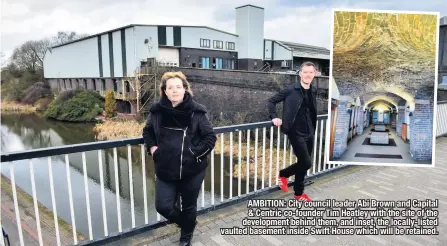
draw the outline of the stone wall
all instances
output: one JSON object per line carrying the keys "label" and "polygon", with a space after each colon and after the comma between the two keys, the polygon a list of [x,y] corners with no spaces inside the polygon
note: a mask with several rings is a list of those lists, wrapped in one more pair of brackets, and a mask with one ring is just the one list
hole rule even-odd
{"label": "stone wall", "polygon": [[347,148],[347,139],[349,131],[350,115],[346,110],[347,108],[347,102],[345,101],[339,101],[339,104],[337,110],[338,114],[335,128],[335,136],[333,154],[333,158],[340,158],[344,153]]}
{"label": "stone wall", "polygon": [[[195,100],[204,105],[209,109],[211,119],[217,119],[228,124],[245,123],[269,120],[267,110],[266,103],[267,99],[275,94],[278,90],[299,80],[299,76],[289,74],[265,73],[245,71],[223,70],[192,68],[173,68],[169,70],[181,71],[186,75],[191,85]],[[315,77],[315,79],[312,85],[318,87],[317,102],[318,115],[327,114],[328,106],[327,102],[328,94],[328,77]],[[102,84],[100,77],[95,79],[86,79],[87,83],[87,89],[94,90],[93,81],[96,81],[96,91],[100,92]],[[58,80],[60,84],[63,79],[47,79],[55,92],[58,87]],[[113,78],[103,78],[106,85],[106,89],[114,89],[113,82]],[[118,93],[123,92],[122,84],[118,82]],[[278,113],[281,113],[281,108],[278,104]],[[132,104],[132,114],[136,109]],[[76,79],[64,79],[67,81]],[[150,105],[146,105],[146,111]],[[116,78],[119,82],[121,78]]]}
{"label": "stone wall", "polygon": [[414,160],[431,160],[432,158],[433,124],[433,108],[434,104],[427,101],[427,104],[420,104],[416,103],[414,112],[410,119],[410,152]]}
{"label": "stone wall", "polygon": [[[267,111],[266,102],[268,98],[272,96],[281,88],[287,85],[295,83],[299,76],[286,74],[279,74],[239,71],[226,71],[212,70],[181,68],[180,70],[186,75],[191,85],[196,100],[201,103],[207,106],[210,112],[210,117],[222,121],[232,124],[244,122],[245,123],[269,120]],[[327,100],[328,90],[328,77],[316,77],[313,83],[313,85],[318,87],[317,106],[318,114],[327,114],[328,104]],[[281,113],[281,107],[277,106],[278,112]]]}

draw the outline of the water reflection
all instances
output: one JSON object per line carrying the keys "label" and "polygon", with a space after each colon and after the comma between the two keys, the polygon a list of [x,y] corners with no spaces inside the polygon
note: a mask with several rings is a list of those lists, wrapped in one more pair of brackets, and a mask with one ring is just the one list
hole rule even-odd
{"label": "water reflection", "polygon": [[[89,142],[94,142],[93,124],[77,124],[48,120],[38,114],[22,115],[13,115],[1,114],[1,132],[2,136],[1,153],[48,147]],[[101,151],[107,224],[109,234],[118,231],[118,222],[116,198],[117,182],[119,189],[121,221],[123,230],[131,227],[131,217],[128,151],[127,147],[119,147],[117,151],[116,170],[117,168],[118,183],[115,179],[115,163],[113,149],[106,149]],[[101,198],[100,169],[98,158],[98,151],[90,151],[85,153],[89,197],[91,214],[92,230],[95,238],[104,236],[103,213]],[[88,237],[88,226],[82,153],[69,154],[69,170],[72,190],[75,219],[77,231]],[[56,204],[58,216],[71,225],[69,192],[65,156],[53,156],[51,160]],[[136,226],[144,224],[144,197],[143,190],[142,155],[140,146],[131,146],[131,163],[132,169],[133,195],[135,207],[135,218]],[[39,202],[51,210],[52,207],[48,166],[48,158],[32,159],[34,170],[37,197]],[[154,180],[155,176],[152,158],[145,153],[147,209],[149,216],[149,221],[155,222],[157,217],[154,205],[155,195]],[[18,161],[12,163],[17,185],[30,194],[32,194],[29,167],[30,161]],[[214,181],[215,203],[220,202],[221,192],[221,174],[220,155],[214,157]],[[211,167],[209,167],[205,182],[205,206],[211,205]],[[224,198],[229,197],[229,177],[224,174]],[[2,163],[1,170],[3,175],[10,177],[9,163]],[[224,159],[223,171],[226,175],[229,171],[229,159]],[[237,179],[233,184],[233,196],[238,195]],[[245,193],[245,182],[241,182],[241,192]],[[198,204],[202,205],[200,193]]]}

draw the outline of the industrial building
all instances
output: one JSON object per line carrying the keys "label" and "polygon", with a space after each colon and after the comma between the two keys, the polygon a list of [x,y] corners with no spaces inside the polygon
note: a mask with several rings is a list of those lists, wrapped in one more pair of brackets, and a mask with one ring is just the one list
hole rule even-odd
{"label": "industrial building", "polygon": [[256,71],[283,71],[296,70],[303,60],[310,60],[318,64],[319,71],[327,76],[329,72],[329,50],[324,48],[264,38],[264,9],[253,5],[246,5],[236,8],[236,34],[230,33],[205,26],[191,26],[129,25],[60,45],[52,47],[45,56],[44,63],[44,73],[46,79],[83,78],[111,78],[134,77],[142,63],[151,58],[155,58],[159,64],[169,66],[206,68],[211,69],[226,69]]}
{"label": "industrial building", "polygon": [[134,88],[138,87],[134,82],[135,78],[144,73],[141,67],[156,62],[162,66],[220,70],[235,70],[273,72],[287,72],[296,71],[304,61],[312,61],[317,65],[320,75],[329,75],[329,67],[330,51],[325,48],[283,41],[268,39],[264,37],[264,9],[253,5],[245,5],[236,8],[236,33],[232,33],[205,26],[173,26],[132,24],[52,47],[47,52],[44,59],[44,77],[49,83],[53,90],[64,90],[79,87],[97,91],[104,96],[106,89],[113,89],[117,99],[131,102],[127,107],[133,107],[129,111],[136,112],[132,100],[138,99],[138,93]]}

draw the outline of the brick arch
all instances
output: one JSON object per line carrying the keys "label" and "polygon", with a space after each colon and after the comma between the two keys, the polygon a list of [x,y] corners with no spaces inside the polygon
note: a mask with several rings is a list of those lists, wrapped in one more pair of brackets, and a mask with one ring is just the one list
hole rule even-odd
{"label": "brick arch", "polygon": [[395,109],[397,109],[397,107],[393,104],[385,100],[377,100],[375,101],[370,103],[370,107],[371,109],[374,108],[379,105],[383,105],[387,106],[390,110]]}
{"label": "brick arch", "polygon": [[398,102],[397,102],[392,98],[387,96],[379,95],[378,95],[373,97],[366,102],[364,106],[364,110],[367,110],[365,109],[370,108],[370,105],[376,103],[374,102],[380,101],[387,102],[387,103],[392,105],[397,108],[398,108]]}
{"label": "brick arch", "polygon": [[436,42],[437,16],[432,14],[405,14],[401,13],[395,14],[384,13],[335,11],[334,16],[334,33],[333,44],[332,75],[337,81],[341,95],[359,95],[369,92],[384,90],[391,88],[398,88],[411,95],[415,95],[420,88],[433,87],[435,82],[436,56]]}

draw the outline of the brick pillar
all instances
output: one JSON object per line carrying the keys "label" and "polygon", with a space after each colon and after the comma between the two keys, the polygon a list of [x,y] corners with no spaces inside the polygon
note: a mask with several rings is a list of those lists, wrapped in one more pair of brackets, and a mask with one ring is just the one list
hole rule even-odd
{"label": "brick pillar", "polygon": [[[129,101],[131,105],[131,114],[136,114],[137,112],[137,104],[136,100],[133,100]],[[141,105],[140,106],[141,108]]]}
{"label": "brick pillar", "polygon": [[365,114],[366,120],[366,127],[369,127],[369,118],[370,114],[369,110],[370,109],[366,110],[366,116]]}
{"label": "brick pillar", "polygon": [[399,106],[396,125],[396,130],[397,136],[401,137],[402,135],[402,123],[406,122],[405,121],[405,106]]}
{"label": "brick pillar", "polygon": [[363,134],[363,130],[364,118],[364,113],[365,111],[363,109],[359,108],[358,126],[358,135],[359,135]]}
{"label": "brick pillar", "polygon": [[347,106],[347,102],[345,101],[339,101],[339,104],[337,110],[337,119],[335,129],[336,127],[335,133],[334,146],[333,157],[335,158],[339,158],[343,155],[347,148],[347,140],[349,129],[349,119],[350,115],[346,112]]}
{"label": "brick pillar", "polygon": [[432,151],[433,129],[433,108],[434,106],[433,101],[425,100],[415,100],[415,109],[412,116],[410,116],[410,153],[414,160],[432,160]]}

